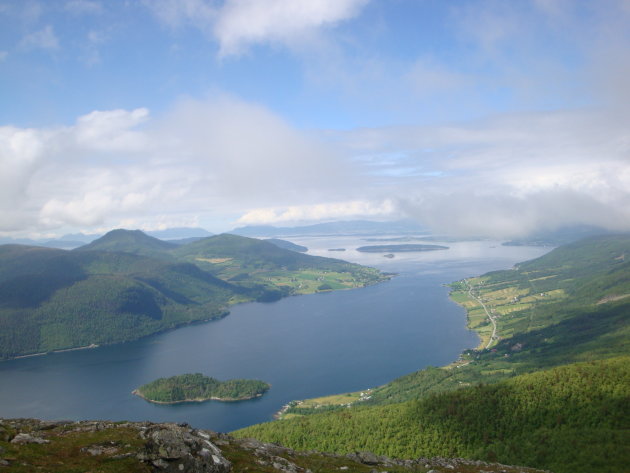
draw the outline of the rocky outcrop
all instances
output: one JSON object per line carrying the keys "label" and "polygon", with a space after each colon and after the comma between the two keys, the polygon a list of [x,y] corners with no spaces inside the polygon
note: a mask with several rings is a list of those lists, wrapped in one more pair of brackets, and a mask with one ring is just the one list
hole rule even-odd
{"label": "rocky outcrop", "polygon": [[410,460],[393,459],[366,452],[358,452],[347,455],[338,455],[315,452],[297,452],[279,445],[265,443],[252,439],[235,439],[228,435],[193,428],[186,424],[140,422],[72,421],[49,422],[32,419],[0,419],[0,473],[16,471],[100,471],[100,466],[107,463],[108,471],[171,473],[230,473],[247,472],[310,473],[337,472],[378,473],[392,471],[400,472],[467,473],[534,473],[538,470],[461,459],[425,458]]}
{"label": "rocky outcrop", "polygon": [[[83,455],[87,464],[98,458],[102,461],[114,462],[119,461],[128,465],[132,459],[156,472],[171,473],[191,472],[198,473],[227,473],[232,471],[232,465],[212,441],[217,434],[194,429],[184,424],[120,423],[93,421],[50,423],[32,419],[0,420],[0,440],[5,440],[13,448],[0,450],[0,465],[10,470],[11,463],[28,464],[28,458],[21,458],[20,446],[27,444],[45,444],[52,452],[65,449],[68,443],[84,442],[76,454],[78,462]],[[93,440],[103,438],[122,439],[93,443]]]}

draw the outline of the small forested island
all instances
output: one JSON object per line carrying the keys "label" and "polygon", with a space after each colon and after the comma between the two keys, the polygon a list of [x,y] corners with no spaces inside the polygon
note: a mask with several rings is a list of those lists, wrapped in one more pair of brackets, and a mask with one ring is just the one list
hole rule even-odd
{"label": "small forested island", "polygon": [[199,373],[193,374],[184,374],[166,378],[160,378],[136,389],[132,393],[148,401],[163,404],[171,404],[187,402],[201,402],[210,400],[225,401],[238,401],[251,399],[262,396],[270,387],[268,383],[258,380],[236,379],[224,381],[220,381],[214,378],[205,376]]}
{"label": "small forested island", "polygon": [[375,245],[358,247],[357,251],[361,252],[378,253],[414,252],[432,251],[439,250],[446,250],[450,248],[446,246],[421,244],[396,244],[394,245]]}

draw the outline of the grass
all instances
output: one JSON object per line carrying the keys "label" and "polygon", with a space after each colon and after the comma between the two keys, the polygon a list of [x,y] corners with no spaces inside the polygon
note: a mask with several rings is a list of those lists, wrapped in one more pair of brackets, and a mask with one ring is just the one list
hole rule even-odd
{"label": "grass", "polygon": [[[314,270],[304,270],[300,271],[275,271],[264,273],[264,278],[273,284],[280,286],[287,286],[293,289],[295,294],[310,294],[327,290],[349,289],[354,288],[363,287],[364,283],[356,279],[354,275],[350,273]],[[330,288],[322,290],[322,286]]]}
{"label": "grass", "polygon": [[[113,473],[148,473],[152,470],[146,465],[139,462],[134,456],[125,458],[112,458],[121,455],[134,452],[144,444],[143,440],[138,437],[137,430],[124,427],[93,432],[46,433],[38,432],[38,436],[50,441],[50,444],[27,444],[18,446],[5,442],[0,441],[0,446],[4,451],[2,457],[11,462],[11,467],[6,469],[12,473],[31,473],[35,472],[58,473],[82,473],[86,472]],[[111,448],[112,452],[94,456],[82,449],[95,446]]]}
{"label": "grass", "polygon": [[[475,330],[482,340],[477,349],[484,348],[487,344],[492,333],[492,326],[485,311],[477,299],[481,299],[494,317],[497,325],[497,339],[510,337],[523,329],[522,314],[528,311],[533,311],[537,305],[556,303],[567,299],[568,295],[564,289],[554,289],[543,292],[536,291],[531,284],[526,288],[517,285],[505,287],[505,283],[491,283],[492,280],[486,277],[467,278],[466,283],[455,283],[450,296],[457,303],[461,305],[467,310],[468,318],[468,328]],[[526,331],[546,326],[548,323],[537,323],[530,317]],[[555,277],[554,275],[537,278],[540,280],[545,280]],[[474,297],[470,295],[471,291]]]}
{"label": "grass", "polygon": [[232,260],[232,258],[206,258],[198,257],[194,260],[215,264],[224,263],[228,262]]}
{"label": "grass", "polygon": [[372,389],[367,390],[347,393],[337,394],[297,401],[292,401],[288,410],[281,412],[278,418],[284,420],[314,413],[314,412],[332,410],[338,408],[344,408],[359,402],[369,399]]}

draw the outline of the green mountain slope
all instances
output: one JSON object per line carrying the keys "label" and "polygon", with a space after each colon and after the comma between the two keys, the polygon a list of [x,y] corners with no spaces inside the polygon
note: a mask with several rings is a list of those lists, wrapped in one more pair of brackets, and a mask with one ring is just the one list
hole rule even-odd
{"label": "green mountain slope", "polygon": [[225,315],[230,304],[249,300],[271,301],[287,295],[361,286],[384,279],[377,270],[332,259],[314,257],[279,248],[270,243],[231,235],[219,235],[179,246],[161,241],[137,231],[116,230],[87,245],[72,251],[17,245],[0,245],[0,359],[41,352],[132,340],[186,323],[211,319]]}
{"label": "green mountain slope", "polygon": [[328,258],[306,255],[280,248],[271,242],[229,234],[222,234],[206,238],[177,248],[173,252],[176,256],[202,264],[208,264],[208,259],[219,258],[226,259],[220,267],[210,266],[210,268],[226,274],[240,269],[269,270],[283,269],[293,271],[308,268],[317,268],[333,270],[338,269],[346,269],[358,266],[344,261]]}
{"label": "green mountain slope", "polygon": [[166,256],[170,250],[174,249],[177,245],[159,239],[148,235],[139,230],[132,230],[118,229],[112,231],[88,244],[75,249],[74,251],[97,251],[124,252],[149,256]]}
{"label": "green mountain slope", "polygon": [[174,263],[126,253],[97,251],[69,252],[61,250],[42,250],[38,248],[14,246],[10,248],[0,247],[0,352],[0,358],[59,349],[132,340],[151,333],[194,321],[215,318],[226,313],[229,300],[241,290],[187,263]]}
{"label": "green mountain slope", "polygon": [[221,234],[183,245],[171,252],[178,259],[190,262],[224,280],[232,282],[250,290],[250,294],[258,301],[272,301],[287,295],[312,293],[319,291],[360,287],[387,279],[377,270],[336,259],[308,255],[285,249],[266,241],[229,234]]}
{"label": "green mountain slope", "polygon": [[308,248],[304,246],[296,244],[290,241],[285,240],[276,238],[269,238],[264,240],[277,246],[281,248],[287,249],[298,252],[303,253],[307,252]]}
{"label": "green mountain slope", "polygon": [[315,449],[340,453],[367,450],[380,454],[402,458],[414,458],[420,456],[457,456],[550,469],[557,473],[597,472],[625,472],[630,454],[630,365],[630,356],[596,362],[575,364],[521,376],[495,384],[465,388],[454,392],[438,394],[419,400],[384,406],[363,406],[258,425],[233,433],[238,437],[252,437],[271,442],[277,442],[299,450]]}

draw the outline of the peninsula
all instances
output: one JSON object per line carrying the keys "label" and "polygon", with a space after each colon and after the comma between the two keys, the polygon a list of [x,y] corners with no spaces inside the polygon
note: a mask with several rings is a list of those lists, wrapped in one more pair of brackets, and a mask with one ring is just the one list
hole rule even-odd
{"label": "peninsula", "polygon": [[267,383],[258,380],[236,379],[221,382],[214,378],[205,376],[199,373],[193,374],[184,374],[166,378],[160,378],[136,389],[132,393],[150,402],[162,404],[172,404],[188,402],[202,402],[210,400],[224,401],[228,402],[246,400],[262,396],[271,386]]}

